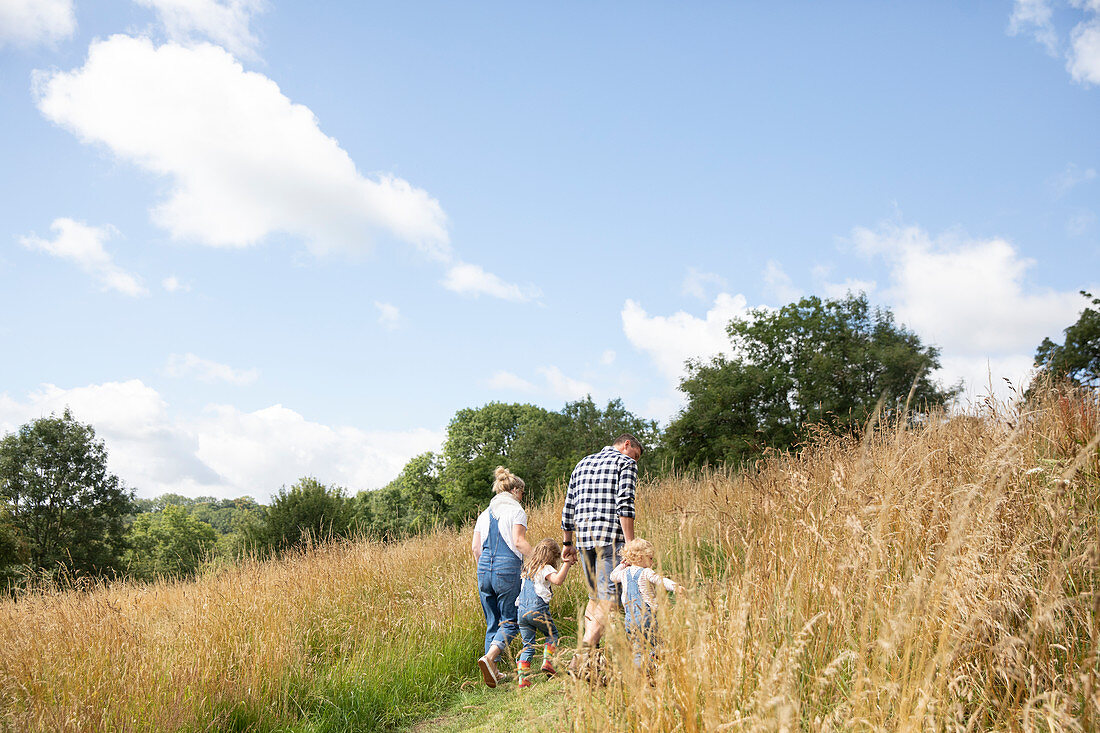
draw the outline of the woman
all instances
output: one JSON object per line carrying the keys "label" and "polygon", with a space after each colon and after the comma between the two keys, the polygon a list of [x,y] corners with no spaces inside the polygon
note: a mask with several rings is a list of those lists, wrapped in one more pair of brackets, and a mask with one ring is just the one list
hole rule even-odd
{"label": "woman", "polygon": [[495,495],[487,509],[479,516],[474,529],[471,548],[477,564],[478,586],[487,626],[484,654],[477,662],[487,687],[495,688],[499,677],[495,662],[518,632],[516,601],[521,587],[520,573],[523,557],[532,551],[526,537],[527,515],[520,503],[525,493],[525,484],[522,480],[503,467],[496,467],[493,488]]}

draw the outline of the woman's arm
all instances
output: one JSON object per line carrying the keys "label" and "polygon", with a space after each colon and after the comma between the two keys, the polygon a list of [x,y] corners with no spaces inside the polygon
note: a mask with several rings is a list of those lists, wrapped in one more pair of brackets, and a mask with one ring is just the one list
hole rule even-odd
{"label": "woman's arm", "polygon": [[474,530],[471,549],[475,563],[479,560],[482,548],[481,532]]}
{"label": "woman's arm", "polygon": [[526,538],[527,527],[517,523],[513,527],[513,539],[515,547],[522,555],[526,557],[530,555],[533,549]]}

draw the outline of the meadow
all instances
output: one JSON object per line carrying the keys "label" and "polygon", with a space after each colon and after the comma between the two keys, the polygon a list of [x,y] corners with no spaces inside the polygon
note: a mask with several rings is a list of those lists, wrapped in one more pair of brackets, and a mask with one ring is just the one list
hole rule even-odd
{"label": "meadow", "polygon": [[[775,455],[737,474],[721,470],[652,480],[638,491],[638,533],[655,543],[661,569],[686,587],[677,598],[661,598],[658,660],[651,671],[637,667],[622,629],[614,624],[592,674],[535,685],[527,707],[512,684],[494,692],[512,717],[504,728],[598,731],[899,730],[1094,730],[1100,727],[1097,650],[1100,637],[1100,403],[1095,392],[1051,392],[1022,408],[979,404],[966,415],[937,414],[915,423],[882,421],[860,436],[819,434],[797,453]],[[195,581],[97,585],[75,591],[41,588],[0,604],[0,725],[10,730],[287,730],[320,731],[398,729],[432,717],[476,678],[483,628],[467,531],[442,530],[397,544],[351,541],[313,547],[280,559],[211,570]],[[556,501],[531,510],[531,537],[558,536]],[[583,595],[573,577],[553,603],[569,631]]]}

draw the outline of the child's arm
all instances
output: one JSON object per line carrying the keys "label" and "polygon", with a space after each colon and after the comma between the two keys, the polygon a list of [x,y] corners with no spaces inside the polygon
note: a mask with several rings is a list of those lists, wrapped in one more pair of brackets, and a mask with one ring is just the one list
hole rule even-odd
{"label": "child's arm", "polygon": [[563,561],[562,567],[555,572],[547,576],[547,580],[552,584],[556,586],[561,585],[565,580],[570,568],[576,561],[568,558]]}
{"label": "child's arm", "polygon": [[624,578],[625,571],[629,564],[624,560],[610,572],[610,580],[615,583],[622,583]]}
{"label": "child's arm", "polygon": [[660,575],[651,569],[648,569],[646,576],[647,580],[654,585],[663,585],[666,591],[672,593],[682,590],[682,586],[681,586],[670,579]]}

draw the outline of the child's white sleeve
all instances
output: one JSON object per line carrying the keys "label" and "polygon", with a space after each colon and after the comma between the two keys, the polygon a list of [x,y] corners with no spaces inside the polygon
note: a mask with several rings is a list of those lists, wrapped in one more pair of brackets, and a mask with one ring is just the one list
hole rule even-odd
{"label": "child's white sleeve", "polygon": [[548,578],[556,571],[551,565],[544,565],[542,569],[539,571],[538,576],[541,583],[545,585],[550,585]]}
{"label": "child's white sleeve", "polygon": [[675,592],[677,586],[675,582],[658,574],[650,568],[647,568],[647,579],[652,585],[662,584],[667,592]]}
{"label": "child's white sleeve", "polygon": [[613,583],[622,583],[624,578],[623,577],[625,573],[625,565],[621,563],[611,571],[609,578]]}

